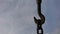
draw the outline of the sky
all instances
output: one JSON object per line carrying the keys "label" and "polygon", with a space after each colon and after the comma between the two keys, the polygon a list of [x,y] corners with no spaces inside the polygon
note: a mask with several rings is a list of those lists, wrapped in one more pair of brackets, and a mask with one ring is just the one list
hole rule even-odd
{"label": "sky", "polygon": [[[37,28],[35,23],[34,22],[34,21],[33,17],[36,16],[34,17],[39,18],[37,12],[37,7],[36,0],[0,0],[0,34],[38,34],[36,32],[36,28]],[[45,19],[45,24],[43,24],[44,34],[60,34],[60,1],[59,3],[60,0],[42,0],[42,5],[41,3],[42,9],[41,7],[42,14],[44,14],[46,21]]]}

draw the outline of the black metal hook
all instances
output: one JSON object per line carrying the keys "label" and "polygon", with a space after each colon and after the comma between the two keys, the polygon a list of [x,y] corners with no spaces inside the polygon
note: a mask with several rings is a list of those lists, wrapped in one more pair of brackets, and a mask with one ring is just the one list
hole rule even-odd
{"label": "black metal hook", "polygon": [[[45,20],[45,18],[43,14],[41,12],[41,4],[42,0],[37,0],[37,2],[38,14],[41,19],[36,19],[36,17],[34,17],[34,20],[37,25],[37,34],[43,34],[43,31],[42,24],[44,24]],[[41,33],[38,31],[41,30]]]}

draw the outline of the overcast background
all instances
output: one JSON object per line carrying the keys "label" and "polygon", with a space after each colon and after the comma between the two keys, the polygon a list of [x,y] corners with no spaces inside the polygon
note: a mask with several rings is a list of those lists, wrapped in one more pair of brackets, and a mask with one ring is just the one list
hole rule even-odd
{"label": "overcast background", "polygon": [[[0,34],[36,34],[36,23],[35,25],[33,17],[36,16],[34,17],[39,18],[37,13],[37,9],[36,0],[0,0]],[[42,12],[45,16],[46,20],[44,26],[43,24],[44,34],[60,34],[60,0],[42,0]]]}

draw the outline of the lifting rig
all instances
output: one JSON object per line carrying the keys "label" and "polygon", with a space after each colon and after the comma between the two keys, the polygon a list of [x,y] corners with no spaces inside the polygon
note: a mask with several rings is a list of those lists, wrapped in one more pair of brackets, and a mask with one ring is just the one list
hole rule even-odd
{"label": "lifting rig", "polygon": [[[37,5],[38,15],[40,18],[41,19],[36,19],[36,17],[34,17],[34,20],[37,25],[37,34],[43,34],[43,30],[42,25],[43,25],[45,21],[45,17],[44,16],[41,12],[41,6],[42,0],[35,0],[37,1]],[[40,31],[42,32],[39,32]]]}

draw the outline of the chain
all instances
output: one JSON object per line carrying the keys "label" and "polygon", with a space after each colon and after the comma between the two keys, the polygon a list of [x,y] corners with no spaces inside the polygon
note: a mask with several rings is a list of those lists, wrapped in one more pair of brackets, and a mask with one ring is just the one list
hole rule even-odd
{"label": "chain", "polygon": [[37,2],[38,14],[41,19],[36,19],[36,17],[34,17],[34,20],[37,25],[37,34],[43,34],[43,31],[42,24],[44,24],[45,20],[45,18],[43,14],[41,12],[41,4],[42,0],[37,0]]}

